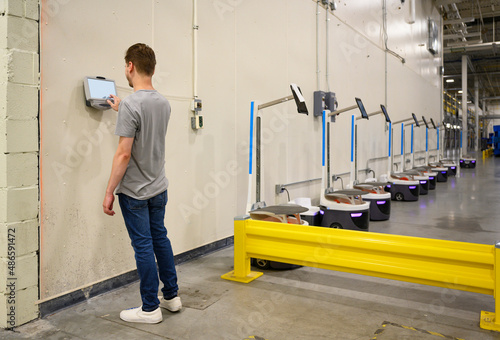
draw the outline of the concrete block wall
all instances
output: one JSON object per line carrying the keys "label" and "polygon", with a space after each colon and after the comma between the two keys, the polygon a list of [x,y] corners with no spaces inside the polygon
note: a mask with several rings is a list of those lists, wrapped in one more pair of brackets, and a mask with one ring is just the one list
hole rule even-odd
{"label": "concrete block wall", "polygon": [[38,113],[39,93],[39,0],[0,0],[0,328],[10,328],[21,325],[38,317],[38,307],[36,303],[39,296],[38,290],[39,210],[39,180],[38,163],[39,141]]}

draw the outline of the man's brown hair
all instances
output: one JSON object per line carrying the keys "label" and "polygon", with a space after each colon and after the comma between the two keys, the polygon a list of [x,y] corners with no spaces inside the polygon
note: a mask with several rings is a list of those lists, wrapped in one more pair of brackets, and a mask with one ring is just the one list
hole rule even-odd
{"label": "man's brown hair", "polygon": [[125,59],[126,63],[132,62],[138,72],[151,77],[154,73],[156,62],[155,54],[152,48],[145,44],[141,43],[133,44],[126,52]]}

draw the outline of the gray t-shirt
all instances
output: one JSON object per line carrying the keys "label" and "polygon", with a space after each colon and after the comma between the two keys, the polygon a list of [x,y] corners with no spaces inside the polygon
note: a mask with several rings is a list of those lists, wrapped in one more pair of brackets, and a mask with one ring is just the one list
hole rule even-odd
{"label": "gray t-shirt", "polygon": [[119,107],[115,135],[134,138],[130,160],[125,173],[115,192],[124,194],[139,200],[146,200],[159,194],[168,189],[168,181],[165,175],[165,138],[171,110],[168,100],[154,90],[139,90],[122,100]]}

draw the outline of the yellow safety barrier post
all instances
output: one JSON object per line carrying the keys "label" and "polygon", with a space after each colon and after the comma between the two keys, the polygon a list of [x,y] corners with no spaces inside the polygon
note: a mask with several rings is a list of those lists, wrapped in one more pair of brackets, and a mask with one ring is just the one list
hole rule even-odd
{"label": "yellow safety barrier post", "polygon": [[[497,268],[500,264],[500,241],[497,241],[495,245],[494,257],[495,259],[495,269],[493,274],[494,276],[494,288],[495,308],[495,312],[500,314],[500,298],[498,295],[500,292],[500,270]],[[491,312],[483,311],[481,313],[480,327],[484,329],[496,331],[500,331],[500,317],[496,317],[496,314]]]}
{"label": "yellow safety barrier post", "polygon": [[236,217],[234,221],[234,270],[221,276],[224,279],[245,283],[248,283],[263,275],[262,272],[251,271],[251,267],[250,258],[246,251],[247,236],[246,231],[246,221],[250,216],[244,216],[242,217]]}

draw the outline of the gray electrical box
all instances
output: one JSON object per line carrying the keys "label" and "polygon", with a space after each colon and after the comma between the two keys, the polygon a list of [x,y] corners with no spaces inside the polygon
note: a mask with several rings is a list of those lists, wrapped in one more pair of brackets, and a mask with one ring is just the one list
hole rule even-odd
{"label": "gray electrical box", "polygon": [[325,104],[325,92],[323,91],[315,91],[314,94],[314,117],[321,116],[326,107]]}
{"label": "gray electrical box", "polygon": [[325,107],[332,112],[336,111],[338,106],[338,102],[337,102],[335,93],[331,92],[327,92],[326,94],[325,92]]}

